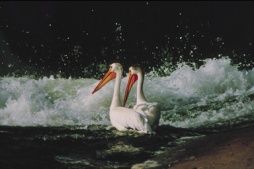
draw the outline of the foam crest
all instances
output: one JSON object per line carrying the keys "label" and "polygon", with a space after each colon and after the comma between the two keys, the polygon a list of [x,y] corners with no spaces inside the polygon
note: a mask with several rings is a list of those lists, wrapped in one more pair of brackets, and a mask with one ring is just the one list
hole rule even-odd
{"label": "foam crest", "polygon": [[[254,88],[254,70],[244,71],[239,71],[235,65],[231,65],[228,58],[220,59],[206,59],[204,65],[198,69],[194,69],[187,65],[182,63],[177,70],[173,71],[170,75],[162,77],[156,76],[150,77],[146,75],[144,85],[144,92],[147,99],[152,102],[159,102],[162,108],[162,113],[161,124],[171,125],[178,127],[192,127],[222,125],[230,121],[237,123],[253,118],[254,106],[253,108]],[[105,124],[110,125],[109,114],[109,109],[113,94],[115,80],[111,81],[94,94],[91,93],[100,80],[86,78],[82,79],[71,79],[55,78],[52,76],[42,78],[37,80],[27,77],[4,77],[0,78],[0,125],[9,125],[32,126],[40,125],[47,126],[76,125]],[[126,106],[131,107],[135,104],[136,98],[136,85],[134,85],[130,93]],[[127,81],[127,77],[123,77],[121,85],[121,98],[123,98],[124,91]]]}
{"label": "foam crest", "polygon": [[[164,112],[163,113],[162,123],[180,127],[197,127],[203,125],[215,125],[219,122],[223,123],[226,121],[233,120],[237,123],[248,119],[250,116],[253,117],[253,103],[252,99],[253,91],[253,79],[254,71],[252,70],[245,72],[239,71],[236,66],[230,64],[230,60],[226,58],[220,59],[207,59],[206,64],[197,70],[193,70],[190,66],[184,65],[175,71],[169,76],[161,78],[158,90],[151,94],[159,97],[155,99],[162,104]],[[242,117],[241,121],[237,121],[240,117]],[[157,88],[153,88],[154,91]],[[158,95],[155,93],[161,93]]]}

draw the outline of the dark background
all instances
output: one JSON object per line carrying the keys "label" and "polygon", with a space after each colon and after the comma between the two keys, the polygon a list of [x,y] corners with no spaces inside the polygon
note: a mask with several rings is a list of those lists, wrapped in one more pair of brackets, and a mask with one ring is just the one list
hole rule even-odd
{"label": "dark background", "polygon": [[229,2],[211,1],[178,2],[172,1],[147,1],[128,2],[124,1],[87,1],[64,1],[60,2],[48,1],[20,2],[6,1],[0,3],[0,76],[14,76],[33,75],[37,77],[53,75],[64,77],[101,77],[102,65],[107,65],[114,61],[119,61],[126,69],[130,64],[139,63],[148,71],[154,68],[158,68],[165,60],[169,61],[174,65],[182,61],[190,63],[194,62],[201,66],[204,58],[218,58],[226,55],[230,57],[233,63],[240,64],[240,69],[252,69],[254,64],[253,51],[254,29],[254,3],[250,1],[233,1]]}

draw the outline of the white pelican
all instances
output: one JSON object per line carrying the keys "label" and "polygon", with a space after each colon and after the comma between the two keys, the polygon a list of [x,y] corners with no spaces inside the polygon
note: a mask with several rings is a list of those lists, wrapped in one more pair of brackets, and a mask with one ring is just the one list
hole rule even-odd
{"label": "white pelican", "polygon": [[111,106],[110,107],[110,114],[109,112],[111,124],[119,130],[122,131],[126,130],[130,128],[142,132],[149,133],[147,132],[152,133],[152,131],[151,127],[148,122],[147,115],[144,113],[136,111],[136,110],[123,107],[120,100],[120,89],[122,76],[123,72],[123,68],[121,64],[119,63],[115,63],[111,64],[108,71],[103,78],[95,88],[92,93],[92,94],[99,90],[101,88],[108,82],[113,79],[116,78]]}
{"label": "white pelican", "polygon": [[144,95],[143,88],[144,76],[142,70],[139,66],[131,66],[129,69],[129,77],[125,92],[123,106],[125,106],[129,93],[134,83],[137,81],[137,98],[136,105],[134,105],[133,109],[138,111],[139,112],[143,112],[148,116],[148,120],[152,129],[152,130],[156,130],[159,124],[160,117],[161,115],[160,111],[160,107],[158,103],[156,102],[148,102]]}

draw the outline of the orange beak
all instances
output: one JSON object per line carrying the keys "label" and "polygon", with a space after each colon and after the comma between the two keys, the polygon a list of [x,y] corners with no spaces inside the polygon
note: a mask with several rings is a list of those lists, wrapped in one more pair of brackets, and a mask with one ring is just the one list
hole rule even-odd
{"label": "orange beak", "polygon": [[108,71],[99,83],[95,88],[92,93],[92,94],[99,90],[100,89],[107,83],[111,80],[115,78],[116,77],[116,73],[111,71],[112,67],[111,69],[110,67]]}
{"label": "orange beak", "polygon": [[129,77],[127,85],[125,91],[124,99],[123,104],[123,106],[125,106],[129,93],[130,92],[133,85],[137,80],[138,78],[139,77],[135,74],[131,74],[133,73],[129,72]]}

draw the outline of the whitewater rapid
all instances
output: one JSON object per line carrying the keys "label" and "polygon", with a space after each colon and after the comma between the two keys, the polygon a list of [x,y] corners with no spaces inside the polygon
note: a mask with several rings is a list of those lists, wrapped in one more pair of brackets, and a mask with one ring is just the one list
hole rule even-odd
{"label": "whitewater rapid", "polygon": [[[187,128],[193,127],[222,125],[229,122],[233,125],[237,123],[247,121],[254,118],[254,70],[244,71],[239,71],[236,65],[231,65],[229,58],[223,58],[219,59],[206,59],[205,63],[202,67],[195,69],[183,63],[179,64],[178,68],[166,76],[150,76],[151,72],[145,73],[144,90],[147,100],[160,103],[162,110],[162,115],[160,125],[168,125]],[[82,125],[101,124],[110,125],[109,116],[109,108],[113,94],[114,80],[110,82],[98,92],[91,94],[100,79],[87,78],[73,79],[56,78],[53,76],[36,79],[27,76],[21,77],[0,77],[0,125],[15,126],[52,126],[75,125]],[[127,102],[127,107],[131,107],[135,103],[136,91],[136,85],[134,85]],[[126,75],[124,75],[121,84],[122,98],[127,81]],[[164,70],[169,69],[163,66]]]}

